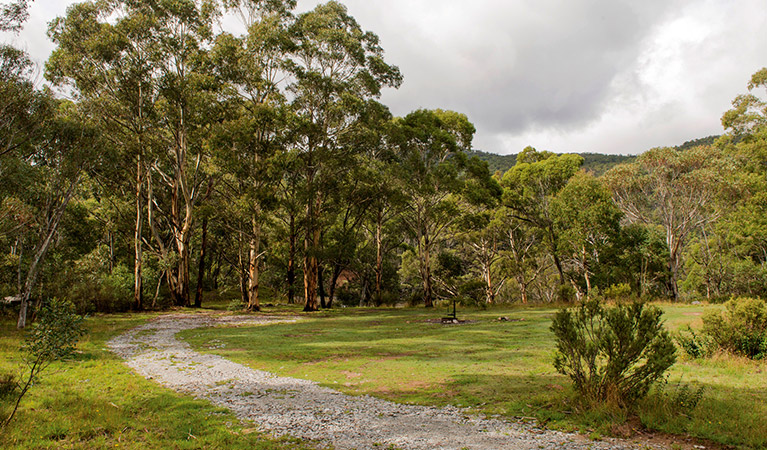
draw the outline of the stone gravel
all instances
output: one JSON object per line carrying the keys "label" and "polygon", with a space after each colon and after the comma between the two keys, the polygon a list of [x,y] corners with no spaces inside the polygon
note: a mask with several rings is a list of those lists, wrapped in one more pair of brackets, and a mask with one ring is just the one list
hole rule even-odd
{"label": "stone gravel", "polygon": [[323,445],[330,444],[337,449],[377,449],[394,448],[411,450],[516,449],[619,449],[640,448],[639,444],[611,439],[592,441],[578,435],[539,429],[532,425],[512,422],[482,416],[466,409],[451,407],[441,408],[399,404],[367,396],[349,396],[311,381],[277,376],[267,372],[252,369],[217,356],[195,352],[189,345],[175,337],[178,331],[213,326],[249,326],[270,325],[297,320],[270,317],[194,315],[175,314],[162,316],[111,340],[108,346],[139,374],[177,391],[184,392],[232,410],[240,420],[252,422],[261,431],[277,436],[287,435]]}

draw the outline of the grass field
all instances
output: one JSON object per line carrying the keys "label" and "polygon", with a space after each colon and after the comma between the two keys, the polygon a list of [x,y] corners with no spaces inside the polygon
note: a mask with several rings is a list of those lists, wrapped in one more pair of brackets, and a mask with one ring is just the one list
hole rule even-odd
{"label": "grass field", "polygon": [[[9,427],[0,431],[0,450],[50,449],[223,449],[248,450],[305,449],[297,442],[270,440],[245,427],[228,411],[168,390],[135,374],[106,348],[106,341],[113,335],[143,323],[150,315],[112,315],[91,318],[86,322],[91,332],[79,345],[80,352],[75,360],[52,365],[42,376],[42,381],[31,389],[23,400],[19,411]],[[14,319],[4,317],[0,322],[0,374],[17,372],[22,333],[16,331]],[[0,398],[0,414],[4,420],[10,410],[11,400]]]}
{"label": "grass field", "polygon": [[[419,309],[337,310],[304,316],[298,323],[248,328],[189,330],[181,336],[201,351],[213,352],[253,367],[286,376],[310,379],[350,394],[369,394],[396,401],[429,405],[458,405],[513,418],[534,417],[551,427],[583,431],[595,437],[616,431],[627,416],[609,411],[585,411],[573,403],[569,380],[555,372],[552,365],[554,343],[549,327],[555,308],[498,308],[485,311],[467,310],[458,314],[469,322],[454,327],[433,323],[443,311]],[[98,316],[87,320],[91,333],[81,342],[76,360],[53,365],[26,397],[12,425],[0,434],[0,449],[82,449],[122,448],[135,449],[303,449],[299,442],[271,440],[244,426],[226,411],[162,388],[136,375],[105,348],[108,338],[148,320],[151,314]],[[646,427],[671,433],[694,436],[745,449],[767,449],[767,363],[720,356],[710,360],[679,360],[672,370],[664,395],[656,392],[637,409],[636,415]],[[16,371],[22,334],[15,330],[13,319],[0,319],[0,374]],[[668,328],[675,330],[688,324],[699,328],[703,306],[664,305]],[[694,409],[673,405],[683,385],[706,387],[702,402]],[[269,314],[302,314],[295,308],[278,308]],[[10,409],[10,399],[0,399],[0,415]]]}
{"label": "grass field", "polygon": [[[417,309],[364,310],[348,309],[316,314],[297,323],[249,328],[190,330],[181,335],[198,350],[215,353],[244,364],[281,375],[313,380],[350,394],[367,394],[400,402],[433,405],[450,404],[475,408],[483,412],[511,417],[534,417],[552,427],[581,430],[595,436],[608,434],[627,418],[625,414],[612,411],[586,411],[573,404],[569,380],[555,372],[552,366],[554,343],[549,327],[555,308],[498,308],[485,311],[464,311],[462,317],[470,322],[456,326],[446,326],[431,322],[440,317],[441,311]],[[637,408],[635,415],[647,428],[670,433],[688,435],[742,448],[767,448],[767,364],[725,356],[707,360],[685,360],[680,356],[663,393],[655,392]],[[663,305],[667,326],[673,331],[688,324],[699,328],[704,306]],[[691,388],[705,387],[703,398],[695,409],[676,404],[684,400],[685,385]],[[498,317],[508,317],[510,321],[499,321]]]}

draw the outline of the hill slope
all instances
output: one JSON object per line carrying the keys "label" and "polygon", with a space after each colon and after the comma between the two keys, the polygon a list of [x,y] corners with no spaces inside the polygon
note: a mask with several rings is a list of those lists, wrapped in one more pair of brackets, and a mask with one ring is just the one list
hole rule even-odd
{"label": "hill slope", "polygon": [[[593,173],[597,176],[601,175],[615,165],[633,161],[636,156],[613,155],[609,155],[590,153],[580,153],[579,155],[584,158],[583,169]],[[487,162],[491,173],[500,172],[504,173],[516,164],[516,154],[506,155],[501,155],[480,151],[472,151],[468,155],[476,156],[480,159]]]}
{"label": "hill slope", "polygon": [[[592,173],[596,176],[600,176],[615,165],[632,162],[637,156],[617,155],[611,155],[591,153],[578,153],[584,160],[583,169]],[[491,173],[499,172],[504,173],[516,164],[516,154],[502,155],[476,150],[469,153],[470,156],[476,156],[480,159],[487,162]],[[675,147],[678,150],[684,150],[698,146],[710,146],[721,136],[709,136],[707,137],[691,140]]]}

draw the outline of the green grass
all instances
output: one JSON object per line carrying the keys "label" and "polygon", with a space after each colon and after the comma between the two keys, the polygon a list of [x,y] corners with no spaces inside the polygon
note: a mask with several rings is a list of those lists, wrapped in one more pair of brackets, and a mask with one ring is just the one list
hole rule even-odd
{"label": "green grass", "polygon": [[[553,427],[608,435],[614,425],[626,419],[626,414],[613,411],[587,411],[574,402],[569,380],[553,370],[554,340],[549,328],[555,308],[503,308],[484,311],[464,311],[461,317],[474,322],[458,326],[445,326],[427,321],[440,317],[441,310],[407,309],[367,310],[348,309],[316,314],[298,323],[228,329],[222,328],[184,331],[181,336],[199,350],[215,353],[244,364],[281,375],[309,379],[354,395],[369,394],[399,402],[427,405],[455,405],[472,407],[486,413],[517,417],[533,417]],[[682,356],[671,371],[665,395],[654,393],[637,408],[636,414],[647,428],[664,432],[693,436],[743,448],[767,448],[767,364],[722,356],[709,360],[684,360]],[[687,325],[700,328],[700,317],[706,306],[663,305],[668,328],[675,330]],[[706,387],[703,399],[694,410],[669,404],[677,396],[679,384]],[[512,321],[498,322],[498,316],[508,316]]]}
{"label": "green grass", "polygon": [[[105,347],[110,337],[142,323],[151,315],[102,315],[86,322],[92,332],[78,345],[79,352],[75,360],[54,364],[43,373],[41,382],[34,386],[22,401],[19,411],[9,427],[0,431],[0,448],[5,449],[185,449],[301,449],[308,448],[294,441],[269,439],[253,431],[252,425],[243,425],[228,411],[168,390],[135,374]],[[0,321],[0,374],[18,371],[20,356],[18,350],[24,334],[15,329],[15,320],[3,317]],[[1,399],[0,414],[4,419],[10,411],[11,399]]]}

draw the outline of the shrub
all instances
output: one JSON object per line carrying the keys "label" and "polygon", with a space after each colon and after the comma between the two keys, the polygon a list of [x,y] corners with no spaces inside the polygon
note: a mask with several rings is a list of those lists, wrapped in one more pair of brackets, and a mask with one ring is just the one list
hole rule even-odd
{"label": "shrub", "polygon": [[711,338],[716,348],[733,353],[742,355],[750,358],[759,359],[767,357],[767,305],[764,300],[751,298],[736,298],[725,303],[725,310],[721,312],[709,311],[703,317],[703,332]]}
{"label": "shrub", "polygon": [[605,298],[614,299],[621,299],[630,298],[632,294],[632,290],[630,285],[625,283],[619,283],[618,285],[614,284],[605,289],[604,294]]}
{"label": "shrub", "polygon": [[5,427],[13,418],[23,397],[39,378],[41,373],[54,361],[69,358],[74,352],[76,343],[81,336],[85,334],[85,330],[82,325],[83,318],[76,314],[74,305],[70,302],[54,299],[40,311],[38,320],[26,337],[22,350],[22,357],[27,369],[23,379],[18,384],[19,391],[12,413],[0,425]]}
{"label": "shrub", "polygon": [[460,284],[459,289],[459,294],[457,300],[462,306],[467,307],[487,308],[485,287],[485,283],[479,279],[471,279]]}
{"label": "shrub", "polygon": [[16,378],[13,374],[5,373],[0,375],[0,400],[10,397],[17,391],[18,387],[18,382]]}
{"label": "shrub", "polygon": [[607,307],[598,299],[590,299],[571,309],[562,309],[556,314],[551,329],[556,337],[557,350],[554,365],[558,372],[568,376],[573,380],[576,389],[589,403],[614,403],[620,406],[630,406],[638,399],[644,397],[652,386],[676,360],[676,350],[668,331],[664,329],[661,319],[662,311],[658,308],[638,302]]}
{"label": "shrub", "polygon": [[709,336],[697,334],[688,324],[686,330],[678,332],[675,336],[675,339],[680,348],[689,356],[693,358],[704,358],[710,356],[712,352],[713,344]]}

